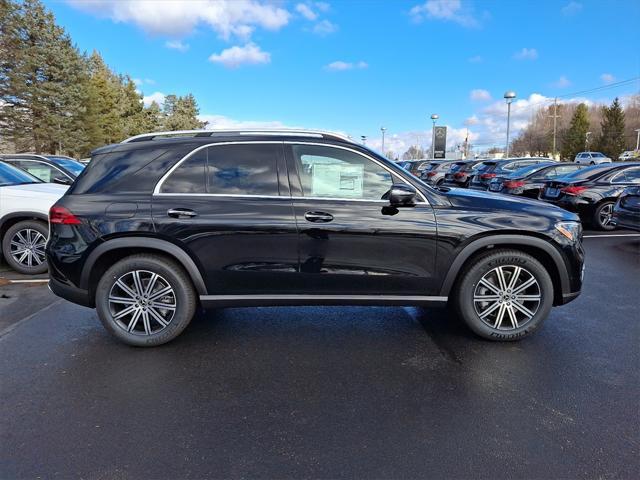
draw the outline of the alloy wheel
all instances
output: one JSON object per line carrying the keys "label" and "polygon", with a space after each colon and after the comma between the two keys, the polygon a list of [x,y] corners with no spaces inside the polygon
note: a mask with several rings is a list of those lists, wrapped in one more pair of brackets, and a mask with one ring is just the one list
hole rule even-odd
{"label": "alloy wheel", "polygon": [[10,254],[17,263],[26,267],[35,267],[41,265],[45,262],[45,251],[46,237],[38,231],[30,228],[28,228],[17,231],[10,241]]}
{"label": "alloy wheel", "polygon": [[604,227],[608,227],[611,222],[613,214],[614,205],[611,203],[603,205],[599,211],[599,216],[600,224]]}
{"label": "alloy wheel", "polygon": [[173,289],[167,280],[154,272],[143,270],[134,270],[124,274],[115,281],[109,293],[108,303],[111,315],[119,327],[130,333],[140,335],[152,335],[164,330],[171,322],[175,314],[177,306],[176,295]]}
{"label": "alloy wheel", "polygon": [[476,286],[474,293],[474,307],[477,314],[482,321],[490,327],[499,330],[512,330],[520,328],[532,320],[541,305],[542,297],[540,286],[533,274],[523,267],[512,265],[506,265],[497,267],[484,274]]}

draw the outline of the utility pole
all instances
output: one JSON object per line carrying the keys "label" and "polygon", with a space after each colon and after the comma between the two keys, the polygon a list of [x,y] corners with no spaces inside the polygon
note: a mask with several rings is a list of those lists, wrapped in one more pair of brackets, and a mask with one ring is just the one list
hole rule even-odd
{"label": "utility pole", "polygon": [[365,145],[366,145],[366,141],[367,137],[365,135],[361,135],[362,144]]}
{"label": "utility pole", "polygon": [[589,148],[589,138],[592,133],[593,132],[586,132],[585,137],[585,151],[590,151]]}
{"label": "utility pole", "polygon": [[462,157],[466,160],[468,157],[468,135],[469,137],[468,127],[466,130],[466,134],[464,144],[464,154],[463,152],[464,157]]}
{"label": "utility pole", "polygon": [[636,129],[637,135],[636,150],[639,150],[640,148],[640,129]]}
{"label": "utility pole", "polygon": [[559,117],[557,114],[557,97],[555,97],[554,102],[554,113],[552,117],[553,119],[553,148],[552,150],[553,154],[553,158],[556,159],[557,141],[557,120]]}
{"label": "utility pole", "polygon": [[431,155],[431,159],[435,159],[435,131],[436,121],[438,120],[439,116],[438,114],[432,114],[430,118],[431,118],[433,123],[432,128],[432,136]]}

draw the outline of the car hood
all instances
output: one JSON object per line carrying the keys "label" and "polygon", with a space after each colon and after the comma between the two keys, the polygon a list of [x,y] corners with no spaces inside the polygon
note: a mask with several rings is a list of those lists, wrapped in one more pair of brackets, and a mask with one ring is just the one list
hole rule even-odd
{"label": "car hood", "polygon": [[44,198],[51,199],[55,202],[59,198],[64,195],[69,186],[65,186],[51,183],[36,183],[32,184],[29,184],[6,186],[1,187],[3,196],[18,198],[18,197],[27,198]]}
{"label": "car hood", "polygon": [[529,214],[549,218],[558,221],[579,221],[579,217],[573,213],[551,204],[536,200],[520,197],[488,192],[484,191],[452,188],[444,194],[454,207],[468,208],[475,210],[480,210],[510,212],[521,214]]}

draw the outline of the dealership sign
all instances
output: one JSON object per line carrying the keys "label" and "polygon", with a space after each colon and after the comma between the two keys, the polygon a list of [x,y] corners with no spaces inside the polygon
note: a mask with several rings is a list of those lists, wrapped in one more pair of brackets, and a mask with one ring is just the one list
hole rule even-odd
{"label": "dealership sign", "polygon": [[439,159],[445,159],[446,144],[446,140],[447,126],[436,126],[434,129],[434,158]]}

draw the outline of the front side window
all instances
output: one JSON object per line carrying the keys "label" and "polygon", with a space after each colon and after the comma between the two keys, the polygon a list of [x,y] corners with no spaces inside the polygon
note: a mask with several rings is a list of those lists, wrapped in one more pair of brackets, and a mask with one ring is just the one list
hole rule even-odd
{"label": "front side window", "polygon": [[45,163],[28,160],[18,160],[12,163],[44,182],[52,183],[56,177],[61,177],[66,179],[65,175],[55,168]]}
{"label": "front side window", "polygon": [[351,151],[327,146],[305,145],[293,145],[293,151],[302,184],[303,196],[308,197],[371,200],[382,200],[384,195],[389,191],[393,183],[392,174],[377,163],[366,157]]}

